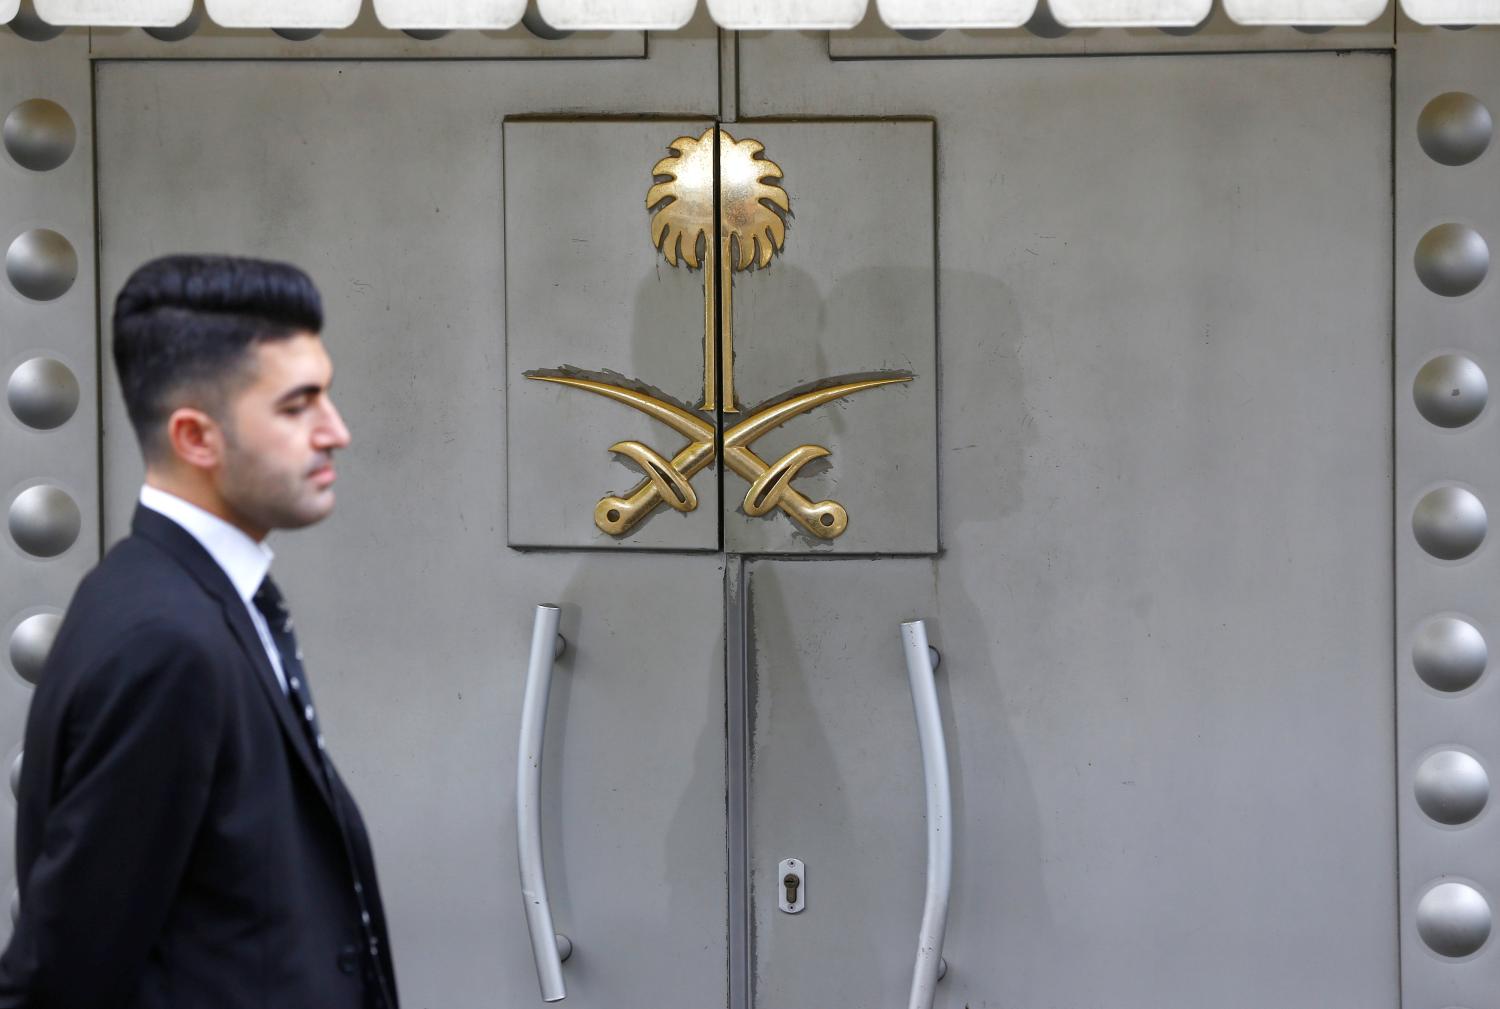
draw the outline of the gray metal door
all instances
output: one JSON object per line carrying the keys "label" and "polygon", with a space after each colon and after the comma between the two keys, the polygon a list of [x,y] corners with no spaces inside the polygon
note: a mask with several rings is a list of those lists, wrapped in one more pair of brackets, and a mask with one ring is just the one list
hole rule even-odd
{"label": "gray metal door", "polygon": [[[741,114],[921,114],[938,120],[941,556],[749,565],[749,826],[754,1003],[759,1008],[904,1005],[923,905],[924,849],[922,773],[898,622],[925,616],[944,658],[938,677],[954,778],[955,882],[939,1007],[1364,1007],[1397,1005],[1391,522],[1392,512],[1390,59],[1375,55],[827,64],[748,40],[742,49]],[[802,912],[780,911],[782,859],[805,863]]]}
{"label": "gray metal door", "polygon": [[[123,63],[102,66],[98,79],[102,290],[114,292],[137,263],[164,251],[234,249],[292,259],[309,268],[327,297],[335,397],[354,433],[334,518],[309,532],[277,538],[279,577],[296,607],[332,750],[362,803],[376,841],[403,998],[411,1006],[523,1005],[536,1000],[536,981],[516,879],[515,768],[518,721],[534,603],[564,603],[562,631],[571,644],[556,673],[545,753],[543,839],[556,924],[577,946],[567,966],[568,1004],[606,1009],[644,1005],[693,1009],[723,1002],[725,949],[722,562],[715,556],[519,553],[506,547],[500,117],[547,86],[515,64]],[[106,541],[123,533],[141,470],[115,387],[107,385],[104,445]],[[638,102],[653,89],[630,64],[612,74],[624,102]]]}

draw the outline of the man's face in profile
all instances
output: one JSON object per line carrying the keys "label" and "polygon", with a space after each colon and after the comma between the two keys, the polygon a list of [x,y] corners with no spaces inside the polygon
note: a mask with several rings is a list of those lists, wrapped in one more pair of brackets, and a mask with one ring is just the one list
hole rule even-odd
{"label": "man's face in profile", "polygon": [[316,523],[331,513],[335,502],[333,452],[348,446],[351,437],[329,395],[333,363],[318,336],[301,332],[288,338],[260,342],[251,347],[244,379],[226,405],[224,458],[219,473],[219,490],[226,504],[248,525],[262,530],[299,528]]}

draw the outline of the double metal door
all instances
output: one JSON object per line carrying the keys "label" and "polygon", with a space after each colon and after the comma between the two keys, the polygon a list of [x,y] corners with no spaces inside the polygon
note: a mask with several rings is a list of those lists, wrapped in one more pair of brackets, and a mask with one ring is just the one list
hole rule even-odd
{"label": "double metal door", "polygon": [[[871,448],[913,434],[870,394],[821,420],[834,467],[802,477],[809,498],[839,498],[852,514],[847,551],[788,536],[787,516],[747,517],[710,477],[698,478],[708,520],[690,543],[591,541],[595,500],[632,482],[604,454],[628,415],[580,405],[544,433],[575,500],[529,493],[557,474],[517,464],[517,370],[553,366],[604,367],[622,330],[639,379],[696,378],[698,333],[658,333],[657,289],[698,284],[660,262],[630,301],[557,272],[550,293],[557,314],[601,323],[555,359],[516,359],[546,347],[545,333],[507,330],[519,261],[550,247],[543,211],[523,234],[506,214],[504,120],[525,115],[670,113],[712,123],[719,45],[693,36],[663,40],[648,58],[573,63],[116,62],[95,66],[101,289],[107,296],[143,258],[180,249],[231,249],[291,259],[309,267],[327,296],[336,396],[354,433],[334,518],[279,542],[278,572],[297,605],[333,748],[366,811],[376,843],[404,998],[416,1006],[522,1005],[540,999],[516,878],[515,755],[533,605],[560,602],[568,647],[553,681],[541,795],[547,878],[556,924],[576,945],[564,969],[569,1003],[585,1007],[785,1009],[901,1004],[907,997],[926,880],[922,767],[898,625],[923,616],[944,659],[937,677],[954,797],[955,888],[936,1006],[1367,1006],[1397,1003],[1392,686],[1389,57],[1306,54],[842,65],[809,58],[797,38],[741,40],[740,116],[918,118],[929,125],[929,257],[901,276],[851,272],[828,233],[890,219],[902,192],[849,189],[840,217],[792,216],[788,241],[821,250],[804,268],[767,271],[743,297],[741,378],[769,394],[849,368],[819,360],[821,334],[928,383],[931,426],[904,449],[931,467],[881,469]],[[820,312],[857,310],[895,285],[934,292],[936,343],[926,361],[890,361],[906,332],[820,325]],[[106,385],[103,436],[106,539],[122,533],[140,473],[116,394]],[[847,144],[800,148],[806,176],[860,178]],[[600,215],[625,204],[646,241],[641,193],[575,192]],[[521,521],[586,537],[577,543],[516,542]],[[785,859],[802,862],[801,911],[783,912]],[[644,527],[652,537],[699,520],[666,512]]]}

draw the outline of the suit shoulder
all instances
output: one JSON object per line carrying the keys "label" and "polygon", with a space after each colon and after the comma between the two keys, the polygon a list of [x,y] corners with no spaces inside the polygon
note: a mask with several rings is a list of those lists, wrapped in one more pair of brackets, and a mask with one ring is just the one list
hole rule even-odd
{"label": "suit shoulder", "polygon": [[93,635],[110,636],[129,634],[139,628],[163,635],[209,644],[223,629],[220,606],[183,566],[158,547],[134,535],[118,542],[80,583],[68,608],[66,623],[84,624]]}
{"label": "suit shoulder", "polygon": [[128,669],[144,674],[190,669],[212,674],[228,650],[230,632],[221,604],[179,563],[150,542],[132,536],[116,545],[81,582],[70,604],[44,666],[39,693],[67,695],[97,681],[115,679]]}

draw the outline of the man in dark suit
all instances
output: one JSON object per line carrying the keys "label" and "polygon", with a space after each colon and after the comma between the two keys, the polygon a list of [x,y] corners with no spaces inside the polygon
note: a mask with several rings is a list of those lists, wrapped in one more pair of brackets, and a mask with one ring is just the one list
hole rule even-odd
{"label": "man in dark suit", "polygon": [[330,398],[331,363],[319,337],[323,317],[318,292],[304,272],[284,264],[232,258],[176,256],[147,263],[130,278],[115,304],[114,355],[126,405],[146,459],[146,480],[131,531],[81,583],[57,637],[29,711],[19,795],[16,851],[21,915],[0,964],[0,1006],[45,1009],[397,1009],[390,951],[370,846],[359,812],[327,756],[286,602],[270,578],[269,531],[315,524],[334,508],[332,453],[349,445],[349,434]]}

